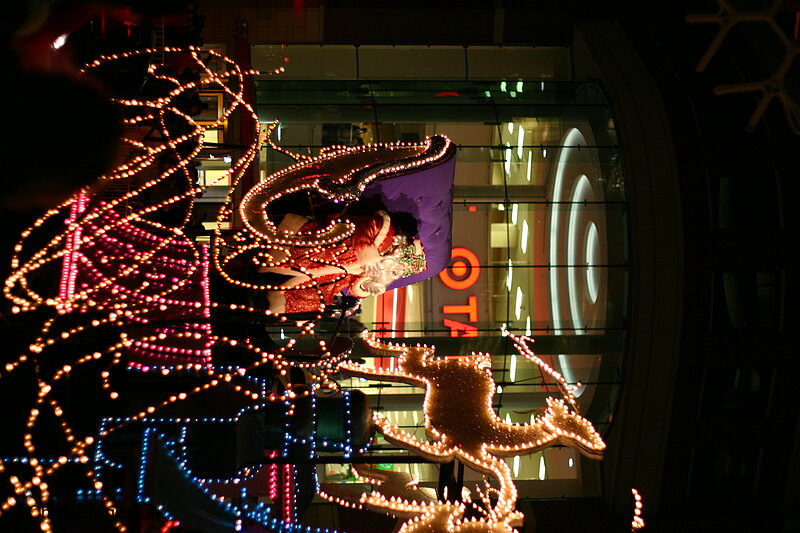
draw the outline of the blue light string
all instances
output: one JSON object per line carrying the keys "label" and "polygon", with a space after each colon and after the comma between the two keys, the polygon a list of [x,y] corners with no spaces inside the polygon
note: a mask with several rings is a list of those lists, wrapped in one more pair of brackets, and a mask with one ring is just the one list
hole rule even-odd
{"label": "blue light string", "polygon": [[150,445],[151,435],[155,432],[155,428],[146,428],[143,435],[142,444],[142,448],[140,456],[140,460],[139,469],[137,477],[137,501],[141,503],[150,503],[150,498],[145,493],[146,466],[148,458]]}
{"label": "blue light string", "polygon": [[[167,444],[167,451],[190,481],[205,494],[212,498],[226,510],[237,516],[237,530],[241,528],[241,518],[245,517],[255,521],[264,526],[289,532],[316,533],[337,533],[337,530],[304,526],[294,523],[297,518],[296,510],[293,506],[293,521],[288,523],[278,518],[269,518],[270,508],[262,502],[258,502],[253,508],[248,505],[238,506],[225,502],[219,502],[219,496],[202,485],[211,482],[226,484],[237,484],[254,476],[258,471],[245,467],[235,478],[205,479],[194,476],[187,465],[187,443],[189,423],[235,423],[245,411],[262,409],[270,404],[262,404],[254,407],[250,406],[240,410],[232,417],[170,418],[148,418],[143,421],[144,427],[137,486],[137,501],[141,503],[150,503],[151,499],[145,493],[144,483],[152,438],[160,425],[180,424],[180,433],[176,440],[168,440],[164,434],[158,434]],[[312,410],[312,432],[310,437],[299,438],[290,434],[291,417],[288,415],[292,402],[288,400],[284,401],[285,413],[283,448],[283,457],[288,457],[289,445],[310,445],[309,458],[314,459],[319,444],[316,439],[318,426],[316,395],[312,393],[310,397]],[[341,443],[321,442],[322,448],[342,448],[344,459],[350,459],[353,453],[353,423],[350,391],[342,391],[345,408],[345,440]],[[96,461],[114,468],[124,467],[106,458],[101,443],[97,444]],[[112,417],[103,419],[100,432],[113,423],[117,424],[129,422],[131,418]],[[313,469],[314,485],[318,492],[320,483],[317,470]],[[168,519],[173,519],[168,510],[159,505],[159,511]],[[11,462],[27,463],[27,458],[12,458]],[[357,451],[362,454],[370,444]],[[242,495],[246,495],[246,488],[242,486]],[[121,489],[117,489],[117,493],[121,495]]]}
{"label": "blue light string", "polygon": [[[219,501],[218,496],[207,488],[201,485],[201,479],[192,475],[188,468],[183,470],[183,475],[224,510],[235,515],[237,519],[236,529],[241,531],[242,523],[242,518],[248,518],[263,526],[274,530],[278,529],[289,532],[306,533],[339,533],[337,529],[323,528],[285,522],[278,518],[268,516],[272,510],[260,501],[252,510],[245,506],[238,506],[231,503]],[[171,450],[166,438],[163,434],[159,436],[166,441],[165,451],[173,460],[177,462],[176,454]],[[159,505],[158,510],[164,514],[168,511]],[[170,519],[174,518],[165,514],[165,518]]]}

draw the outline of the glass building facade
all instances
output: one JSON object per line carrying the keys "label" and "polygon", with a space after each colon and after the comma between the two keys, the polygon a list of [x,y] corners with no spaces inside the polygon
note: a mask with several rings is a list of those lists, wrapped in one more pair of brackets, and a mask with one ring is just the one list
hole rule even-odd
{"label": "glass building facade", "polygon": [[[398,141],[417,142],[434,133],[447,135],[457,146],[453,210],[452,261],[446,270],[430,280],[362,301],[362,311],[340,327],[340,331],[354,335],[364,326],[384,337],[436,344],[438,354],[450,356],[484,352],[493,354],[493,375],[499,387],[493,403],[500,417],[512,422],[528,422],[554,390],[536,366],[519,355],[503,331],[534,337],[536,354],[561,373],[574,388],[583,410],[602,432],[611,419],[618,386],[626,326],[628,255],[625,187],[614,118],[598,83],[555,80],[550,76],[485,79],[334,79],[331,73],[312,71],[301,75],[259,78],[256,87],[259,119],[264,123],[280,120],[272,139],[284,149],[313,156],[326,146]],[[509,460],[525,496],[546,496],[552,483],[562,483],[566,494],[582,495],[579,454],[570,448],[551,448],[541,453]],[[372,397],[372,405],[395,423],[424,439],[421,416],[422,390],[401,383],[341,383],[359,387]],[[294,56],[279,46],[254,46],[269,67],[314,54],[342,55],[344,47],[292,47]],[[293,163],[288,156],[265,148],[259,165],[262,177]],[[438,464],[393,464],[394,470],[410,470],[424,482],[436,480]],[[552,58],[538,61],[541,69],[564,73],[563,58],[551,51]],[[357,349],[355,354],[378,367],[392,367],[392,358],[375,358]],[[326,480],[347,479],[347,468],[326,467]],[[507,60],[511,49],[480,50],[484,56]],[[398,455],[401,451],[379,440],[376,454]],[[275,337],[292,338],[292,327],[272,332]],[[436,53],[430,50],[409,50],[410,57]]]}

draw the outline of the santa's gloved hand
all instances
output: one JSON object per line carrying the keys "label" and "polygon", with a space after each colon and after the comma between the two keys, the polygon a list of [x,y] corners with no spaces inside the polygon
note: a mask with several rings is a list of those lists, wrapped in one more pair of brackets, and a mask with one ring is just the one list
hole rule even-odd
{"label": "santa's gloved hand", "polygon": [[371,295],[376,295],[384,293],[386,290],[386,286],[373,280],[369,280],[363,283],[362,283],[361,287],[363,290]]}
{"label": "santa's gloved hand", "polygon": [[367,274],[376,274],[380,273],[380,262],[382,258],[377,249],[373,246],[368,246],[363,248],[357,252],[357,260]]}
{"label": "santa's gloved hand", "polygon": [[382,271],[380,263],[372,263],[364,266],[364,270],[366,274],[373,278],[378,279],[382,276]]}

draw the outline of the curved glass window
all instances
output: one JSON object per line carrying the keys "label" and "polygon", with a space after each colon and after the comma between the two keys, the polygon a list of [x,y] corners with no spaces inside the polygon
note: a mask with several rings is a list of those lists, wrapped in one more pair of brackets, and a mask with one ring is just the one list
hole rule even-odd
{"label": "curved glass window", "polygon": [[[535,338],[534,351],[572,384],[583,410],[602,432],[610,420],[619,377],[618,366],[623,349],[627,303],[626,195],[614,122],[603,93],[596,83],[540,81],[304,81],[266,80],[257,85],[258,114],[265,123],[277,117],[281,121],[275,141],[290,151],[315,155],[325,145],[420,140],[433,133],[447,134],[458,147],[455,184],[452,263],[434,279],[363,301],[362,312],[342,328],[356,334],[363,325],[385,337],[404,338],[404,342],[436,344],[439,355],[463,355],[478,351],[491,353],[498,390],[494,400],[499,416],[513,422],[527,422],[554,390],[536,366],[517,354],[503,330]],[[420,389],[396,383],[352,382],[372,397],[374,406],[399,425],[423,438]],[[571,448],[552,448],[540,453],[512,460],[512,469],[519,480],[580,480],[580,458]],[[271,173],[291,163],[287,157],[270,150],[262,154],[261,172]],[[394,465],[411,471],[423,481],[437,479],[434,465]],[[390,358],[372,358],[364,351],[355,353],[381,368],[394,365]],[[385,443],[379,446],[388,454],[399,453]],[[538,488],[527,488],[528,495],[538,494]]]}

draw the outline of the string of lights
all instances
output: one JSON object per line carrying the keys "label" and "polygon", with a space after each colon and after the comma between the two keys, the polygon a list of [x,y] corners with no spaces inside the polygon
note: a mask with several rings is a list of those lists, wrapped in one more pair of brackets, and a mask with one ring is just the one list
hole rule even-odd
{"label": "string of lights", "polygon": [[[325,308],[318,278],[289,288],[240,276],[244,264],[253,269],[278,265],[307,272],[297,259],[285,259],[290,248],[302,248],[308,256],[350,237],[355,225],[342,216],[312,232],[280,230],[268,217],[269,204],[294,193],[314,191],[335,204],[354,202],[373,181],[435,163],[447,154],[452,141],[437,135],[420,142],[330,147],[315,157],[291,154],[297,161],[246,192],[237,205],[241,185],[263,143],[257,140],[242,150],[223,174],[209,183],[195,184],[191,167],[203,152],[206,130],[221,126],[236,114],[251,125],[258,140],[261,128],[256,111],[243,99],[245,78],[253,74],[216,51],[165,47],[101,56],[81,70],[87,77],[124,60],[151,54],[189,54],[200,74],[195,81],[182,82],[152,64],[147,74],[172,86],[160,97],[113,99],[123,111],[123,139],[130,155],[100,179],[101,185],[124,181],[126,191],[110,199],[91,186],[47,212],[21,234],[11,256],[11,271],[2,290],[15,316],[46,315],[29,346],[4,366],[0,379],[12,380],[30,368],[35,386],[21,437],[25,455],[0,458],[0,471],[14,493],[0,504],[0,521],[13,508],[25,509],[45,533],[53,529],[52,517],[40,511],[52,500],[51,479],[63,469],[79,469],[83,478],[75,493],[100,503],[117,532],[129,531],[118,511],[122,498],[113,478],[127,467],[109,454],[110,439],[124,429],[139,433],[135,496],[139,504],[156,506],[168,530],[179,522],[168,507],[153,499],[147,482],[156,449],[164,451],[187,482],[234,519],[238,531],[250,520],[276,530],[312,532],[322,529],[297,525],[301,467],[288,461],[301,451],[312,460],[318,451],[340,452],[345,461],[363,453],[355,421],[354,393],[341,390],[343,439],[319,438],[317,392],[339,389],[331,375],[343,370],[356,377],[402,382],[425,388],[424,425],[431,442],[422,442],[379,415],[372,420],[388,441],[438,463],[457,459],[497,480],[498,489],[487,486],[482,505],[470,502],[481,518],[466,518],[466,502],[418,501],[383,493],[377,478],[364,478],[380,487],[355,499],[341,498],[319,488],[320,493],[346,507],[378,509],[409,518],[399,531],[480,531],[510,533],[523,517],[515,510],[517,494],[505,457],[530,453],[561,442],[597,458],[606,447],[590,422],[578,414],[578,405],[563,377],[533,354],[526,338],[511,336],[519,351],[558,383],[565,399],[548,398],[546,414],[530,424],[507,424],[490,407],[495,390],[489,354],[456,359],[434,359],[434,347],[385,344],[368,335],[364,340],[373,352],[399,356],[396,369],[382,371],[349,361],[350,349],[337,354],[315,331]],[[191,470],[189,444],[192,425],[236,425],[245,409],[230,416],[167,416],[169,408],[191,408],[192,399],[222,389],[248,404],[247,412],[277,407],[283,410],[282,441],[271,451],[266,490],[273,503],[281,502],[280,510],[248,502],[245,482],[255,480],[258,469],[246,466],[230,478],[205,477]],[[314,317],[304,322],[251,304],[216,301],[208,283],[212,268],[230,285],[258,291],[313,289],[321,302]],[[87,433],[66,408],[65,392],[72,377],[81,375],[96,381],[119,416],[101,418],[97,429]],[[254,339],[214,331],[214,314],[224,312],[297,325],[297,333],[282,346],[266,349]],[[187,230],[195,198],[220,183],[230,184],[217,216],[211,248],[195,242]],[[143,402],[129,402],[118,373],[159,378],[186,378],[180,389],[156,391]],[[180,103],[187,94],[209,89],[224,93],[227,104],[212,122],[200,124]],[[310,387],[273,392],[266,379],[286,380],[290,367],[306,371]],[[293,358],[299,341],[316,339],[318,359],[312,361]],[[237,351],[247,362],[241,366],[213,364],[215,350]],[[296,433],[292,419],[310,404],[310,434]],[[240,487],[238,504],[226,500],[219,487]],[[232,232],[224,229],[237,212],[245,227]],[[65,442],[67,448],[54,457],[50,445],[54,439]],[[271,124],[263,141],[278,149],[269,136],[278,123]],[[347,272],[335,259],[324,264]],[[58,283],[41,282],[56,271]],[[265,368],[271,378],[258,377]]]}
{"label": "string of lights", "polygon": [[[509,424],[496,415],[491,404],[496,388],[491,372],[491,357],[487,354],[474,354],[470,357],[433,359],[435,348],[424,345],[411,346],[382,342],[367,332],[361,337],[375,355],[400,356],[394,370],[370,368],[358,363],[344,362],[339,368],[355,377],[401,382],[425,388],[423,410],[425,430],[432,442],[423,442],[377,414],[374,420],[386,440],[436,462],[447,462],[456,458],[475,469],[495,477],[499,482],[498,498],[490,523],[501,531],[507,530],[519,516],[514,510],[517,494],[509,466],[498,457],[532,453],[558,443],[574,447],[591,458],[601,457],[605,444],[590,422],[571,410],[564,400],[548,397],[546,414],[529,424]],[[384,508],[392,512],[417,514],[401,531],[422,531],[432,527],[443,527],[442,531],[457,531],[464,508],[447,504],[430,506],[400,498],[385,498],[378,491],[362,497],[358,504]],[[547,366],[545,371],[557,380],[560,376]],[[527,357],[537,364],[545,364],[531,353]],[[517,345],[529,351],[526,345]]]}
{"label": "string of lights", "polygon": [[[143,140],[134,137],[136,128],[127,128],[123,141],[132,148],[129,159],[101,178],[101,183],[125,180],[131,184],[129,191],[114,199],[96,201],[88,189],[46,213],[20,235],[11,259],[12,272],[4,284],[4,296],[12,302],[14,314],[29,313],[43,307],[55,309],[58,316],[45,319],[38,335],[26,352],[6,364],[0,379],[11,379],[23,364],[33,366],[38,394],[28,416],[23,444],[29,456],[0,459],[0,472],[23,465],[33,471],[27,479],[12,474],[8,479],[18,497],[7,497],[0,509],[0,516],[21,502],[26,504],[44,532],[52,528],[51,519],[37,510],[46,507],[50,495],[46,481],[67,464],[83,465],[89,483],[111,515],[117,514],[113,498],[105,493],[103,482],[97,478],[96,461],[105,462],[99,445],[90,457],[91,447],[125,426],[150,419],[162,408],[223,384],[257,402],[287,402],[285,397],[267,393],[263,383],[241,383],[248,371],[268,363],[285,376],[285,367],[294,364],[281,358],[303,336],[314,333],[312,323],[276,353],[267,353],[245,340],[211,334],[210,312],[221,308],[270,316],[270,312],[247,305],[214,303],[208,290],[208,249],[193,242],[183,231],[193,199],[210,187],[229,178],[236,184],[260,148],[256,142],[232,166],[225,176],[199,187],[192,182],[188,166],[202,150],[204,132],[228,119],[236,109],[243,109],[258,129],[257,115],[242,99],[241,89],[245,72],[219,53],[192,48],[188,51],[202,73],[199,81],[181,84],[176,79],[156,74],[156,65],[150,67],[150,75],[176,84],[167,96],[153,100],[115,99],[126,112],[124,124],[128,126],[146,125],[156,131]],[[187,390],[156,401],[129,416],[103,423],[96,435],[77,436],[54,394],[69,375],[104,362],[108,365],[97,376],[113,401],[123,399],[113,386],[109,369],[124,361],[130,370],[155,371],[163,375],[191,372],[206,381]],[[175,104],[178,98],[188,91],[211,88],[224,91],[231,101],[214,124],[202,126]],[[70,447],[63,455],[46,463],[39,462],[34,434],[44,405],[52,410]],[[43,357],[59,357],[58,347],[66,342],[91,338],[93,331],[107,331],[110,326],[118,338],[111,345],[77,357],[52,373],[44,371]],[[237,346],[257,356],[251,367],[218,369],[210,366],[212,346]],[[186,179],[184,189],[156,202],[142,202],[145,196],[169,180]],[[45,271],[61,266],[58,288],[51,294],[44,294],[34,281]],[[39,247],[30,249],[31,237],[46,230],[57,217],[64,217],[63,229]],[[123,59],[154,52],[149,49],[101,57],[86,67],[84,73]],[[180,204],[186,213],[171,225],[158,221],[158,212]],[[180,120],[189,132],[173,135],[167,118]],[[224,66],[221,70],[203,62],[201,52]],[[87,317],[77,325],[73,319],[62,327],[60,317]],[[158,326],[178,317],[187,321],[182,325]],[[182,49],[165,48],[164,53],[187,53]],[[118,519],[113,524],[121,532],[127,527]],[[302,365],[313,369],[313,362]]]}

